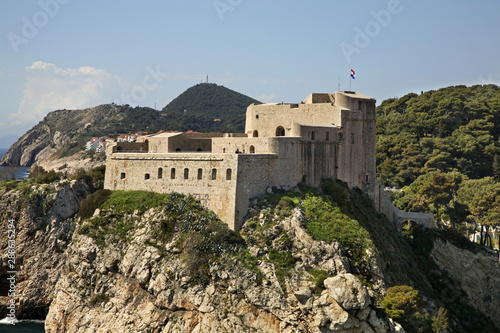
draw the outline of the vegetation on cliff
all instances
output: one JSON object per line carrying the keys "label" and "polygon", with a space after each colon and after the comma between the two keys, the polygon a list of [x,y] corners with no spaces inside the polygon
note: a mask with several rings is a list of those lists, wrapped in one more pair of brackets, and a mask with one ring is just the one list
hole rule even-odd
{"label": "vegetation on cliff", "polygon": [[[274,190],[274,194],[260,196],[253,201],[249,217],[240,234],[230,230],[212,213],[207,211],[194,199],[177,193],[165,194],[137,191],[99,191],[82,201],[79,215],[82,219],[77,234],[90,236],[101,249],[113,246],[124,247],[143,226],[139,221],[148,220],[146,245],[156,248],[161,258],[175,253],[180,255],[183,275],[187,277],[190,285],[208,286],[215,278],[213,267],[224,270],[236,262],[248,271],[255,286],[271,286],[269,272],[263,271],[263,262],[272,266],[283,297],[295,288],[294,282],[302,273],[310,283],[310,292],[319,296],[326,288],[322,282],[340,272],[311,262],[297,253],[297,237],[282,222],[296,219],[312,239],[337,246],[348,261],[346,268],[355,275],[375,292],[374,305],[387,310],[388,314],[403,325],[407,332],[436,332],[448,324],[455,332],[484,331],[496,331],[491,321],[467,303],[459,284],[433,263],[430,254],[435,239],[444,239],[464,248],[468,243],[459,236],[442,231],[426,231],[417,227],[405,231],[404,239],[384,216],[376,212],[367,196],[359,190],[351,190],[342,182],[330,180],[325,182],[320,190],[301,186],[300,190],[290,191]],[[395,286],[395,292],[384,299],[383,285]],[[111,297],[108,295],[94,294],[94,298]],[[437,302],[441,311],[432,310]],[[450,293],[454,295],[452,302],[448,297]],[[449,290],[443,298],[442,290]],[[383,265],[383,274],[377,266]],[[92,213],[98,208],[97,215]],[[402,287],[409,284],[413,287]]]}
{"label": "vegetation on cliff", "polygon": [[[378,178],[384,185],[404,187],[402,192],[395,192],[395,203],[399,208],[409,211],[432,211],[439,221],[443,221],[463,230],[465,235],[475,230],[465,230],[466,223],[482,228],[500,226],[500,182],[500,88],[494,85],[471,86],[457,86],[426,92],[419,95],[412,93],[399,98],[385,100],[377,109],[377,164]],[[490,234],[481,233],[480,243],[492,245]]]}

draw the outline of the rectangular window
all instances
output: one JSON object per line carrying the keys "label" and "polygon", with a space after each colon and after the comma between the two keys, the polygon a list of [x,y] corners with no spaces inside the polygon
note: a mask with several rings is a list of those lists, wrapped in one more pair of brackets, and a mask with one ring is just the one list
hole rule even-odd
{"label": "rectangular window", "polygon": [[231,180],[232,174],[232,169],[227,169],[226,172],[226,180]]}
{"label": "rectangular window", "polygon": [[217,178],[217,169],[213,168],[215,169],[212,169],[211,179],[214,180],[218,179]]}
{"label": "rectangular window", "polygon": [[120,177],[121,179],[125,179],[126,177],[126,173],[121,173]]}
{"label": "rectangular window", "polygon": [[330,141],[330,134],[331,133],[327,132],[326,133],[325,141]]}
{"label": "rectangular window", "polygon": [[197,179],[200,180],[202,179],[203,171],[200,167],[198,170],[198,172]]}
{"label": "rectangular window", "polygon": [[351,133],[351,143],[354,144],[355,142],[355,138],[354,133]]}
{"label": "rectangular window", "polygon": [[175,178],[176,174],[175,176],[176,171],[175,168],[171,168],[171,179],[175,179]]}
{"label": "rectangular window", "polygon": [[184,170],[184,179],[189,179],[189,170],[190,169],[186,168]]}

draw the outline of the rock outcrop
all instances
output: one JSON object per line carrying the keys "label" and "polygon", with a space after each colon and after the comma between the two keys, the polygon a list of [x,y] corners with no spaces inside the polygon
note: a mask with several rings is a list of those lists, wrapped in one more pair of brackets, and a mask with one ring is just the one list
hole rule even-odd
{"label": "rock outcrop", "polygon": [[88,159],[83,157],[79,158],[74,156],[70,159],[63,161],[55,162],[65,154],[70,155],[84,149],[84,144],[78,136],[104,135],[114,123],[122,121],[126,116],[122,107],[115,105],[102,105],[91,108],[79,110],[61,110],[50,112],[42,121],[27,132],[15,143],[11,146],[9,150],[2,158],[1,165],[5,165],[24,166],[28,167],[34,164],[42,164],[46,167],[64,169],[65,164],[70,164],[81,159]]}
{"label": "rock outcrop", "polygon": [[7,271],[13,271],[7,267],[7,234],[8,220],[14,220],[16,236],[15,240],[16,248],[16,265],[15,270],[19,272],[16,281],[16,300],[18,304],[16,310],[17,319],[28,318],[44,318],[47,313],[54,294],[54,288],[63,270],[66,248],[71,241],[74,229],[73,217],[79,210],[80,201],[90,193],[91,189],[85,182],[71,181],[62,181],[58,183],[47,185],[36,185],[19,189],[8,190],[4,188],[0,189],[0,234],[3,235],[0,242],[2,261],[0,269],[1,292],[0,303],[0,314],[5,318],[6,306],[8,301],[6,281]]}
{"label": "rock outcrop", "polygon": [[[403,332],[400,326],[394,323],[386,316],[378,317],[376,301],[369,294],[376,295],[377,291],[367,289],[350,271],[350,265],[339,244],[315,241],[301,228],[302,213],[297,209],[280,224],[272,223],[263,219],[259,222],[272,224],[262,229],[270,246],[250,246],[247,252],[255,258],[253,269],[251,260],[227,255],[210,267],[210,280],[205,284],[196,284],[186,270],[186,260],[175,239],[159,248],[151,245],[156,244],[154,221],[164,221],[166,212],[159,209],[151,209],[142,216],[129,216],[124,218],[133,220],[135,228],[128,241],[105,247],[98,246],[95,239],[76,231],[72,244],[68,250],[67,266],[57,285],[55,297],[46,320],[46,332],[62,332],[128,331],[141,332],[303,332]],[[283,277],[278,264],[269,259],[271,249],[277,249],[290,245],[295,263]],[[318,289],[312,275],[307,272],[313,269],[322,270],[333,278],[327,278]],[[247,228],[247,238],[260,238],[259,233]],[[111,213],[98,211],[96,217]],[[283,244],[284,238],[291,240],[292,244]]]}
{"label": "rock outcrop", "polygon": [[[445,270],[453,279],[459,283],[460,288],[466,295],[467,303],[474,304],[477,309],[492,319],[496,326],[500,328],[500,264],[498,255],[495,253],[489,253],[483,250],[475,253],[471,251],[458,248],[451,243],[438,240],[436,240],[431,255],[433,259],[439,267]],[[455,289],[451,287],[442,290],[442,298],[445,303],[450,303],[454,302],[462,296]]]}
{"label": "rock outcrop", "polygon": [[[75,217],[81,202],[93,189],[84,182],[66,180],[47,185],[11,184],[12,190],[0,187],[0,211],[3,233],[8,219],[16,220],[18,269],[21,273],[17,282],[17,318],[45,319],[47,332],[268,332],[358,333],[404,332],[403,328],[388,316],[381,304],[388,287],[408,283],[422,291],[423,307],[419,309],[428,326],[440,307],[448,308],[453,328],[468,329],[473,326],[462,325],[455,305],[468,312],[474,306],[483,321],[491,320],[498,326],[498,258],[484,251],[463,250],[438,239],[431,248],[429,266],[437,278],[430,278],[419,286],[412,284],[428,274],[428,270],[418,268],[419,261],[391,224],[377,236],[373,232],[370,237],[382,237],[383,242],[374,242],[361,252],[335,241],[326,242],[312,237],[307,225],[314,217],[300,204],[294,208],[282,199],[277,206],[262,199],[252,203],[250,215],[240,234],[231,231],[191,198],[176,194],[164,195],[140,192],[124,193],[96,192],[86,199],[80,212],[89,218]],[[7,250],[4,237],[1,244],[3,264],[1,274],[5,278]],[[385,244],[387,248],[380,251],[374,244]],[[400,262],[388,253],[400,253]],[[8,297],[1,297],[4,312]],[[488,331],[498,332],[488,323]],[[448,283],[449,291],[439,287]]]}

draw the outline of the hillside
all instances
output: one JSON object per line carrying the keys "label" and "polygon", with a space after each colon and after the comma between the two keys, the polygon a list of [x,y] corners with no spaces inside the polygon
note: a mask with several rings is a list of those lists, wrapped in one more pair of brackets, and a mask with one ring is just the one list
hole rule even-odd
{"label": "hillside", "polygon": [[[36,162],[40,163],[74,155],[83,149],[86,141],[93,137],[114,136],[141,131],[152,133],[162,130],[166,130],[210,132],[243,132],[246,107],[256,101],[248,97],[224,87],[213,84],[200,84],[190,88],[175,99],[166,108],[169,113],[160,112],[150,108],[123,106],[108,104],[80,110],[59,110],[51,112],[41,121],[14,143],[1,160],[0,165],[11,165],[30,166]],[[92,155],[79,154],[76,159],[83,159],[92,160]],[[187,108],[189,112],[178,112]],[[96,166],[89,162],[89,167]]]}
{"label": "hillside", "polygon": [[214,84],[202,83],[188,89],[168,104],[162,111],[170,115],[177,115],[181,114],[202,116],[214,119],[215,118],[219,119],[228,126],[234,127],[236,132],[244,132],[246,108],[251,104],[259,101],[241,94],[225,87]]}
{"label": "hillside", "polygon": [[[480,243],[498,246],[498,239],[493,232],[486,234],[486,228],[500,226],[500,124],[500,87],[493,85],[467,87],[461,86],[445,88],[420,94],[409,94],[398,99],[385,100],[377,109],[377,170],[378,178],[385,186],[402,186],[403,192],[393,192],[396,205],[403,210],[414,211],[433,212],[437,220],[462,230],[465,235],[481,229],[484,234],[480,235]],[[466,229],[468,223],[470,230]]]}
{"label": "hillside", "polygon": [[[301,186],[289,192],[275,192],[255,199],[242,231],[238,233],[232,231],[191,197],[178,194],[96,191],[78,204],[91,188],[88,175],[79,179],[65,180],[50,184],[37,183],[35,179],[1,185],[0,216],[4,219],[15,219],[17,228],[17,254],[22,265],[18,280],[19,304],[16,309],[18,318],[46,318],[46,332],[132,331],[137,332],[315,332],[404,332],[399,324],[403,325],[406,332],[436,332],[447,325],[452,332],[498,332],[498,320],[500,272],[495,264],[497,258],[478,247],[465,246],[447,233],[426,231],[416,228],[404,238],[384,217],[377,213],[365,194],[336,181],[326,181],[321,190]],[[0,297],[2,314],[9,298]],[[0,248],[5,252],[8,241],[5,237],[0,242]]]}

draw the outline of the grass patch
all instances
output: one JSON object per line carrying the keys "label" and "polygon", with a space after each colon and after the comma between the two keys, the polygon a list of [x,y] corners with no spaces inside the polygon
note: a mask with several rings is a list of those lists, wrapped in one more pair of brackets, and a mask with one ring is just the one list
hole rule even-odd
{"label": "grass patch", "polygon": [[320,294],[325,288],[324,284],[324,280],[330,277],[332,277],[332,275],[327,272],[323,270],[311,269],[310,268],[307,272],[312,276],[309,280],[313,282],[314,282],[315,286],[312,290],[312,292],[316,294]]}
{"label": "grass patch", "polygon": [[153,192],[139,191],[113,191],[108,200],[100,207],[105,210],[112,208],[115,212],[132,214],[137,210],[141,215],[150,208],[157,207],[164,205],[167,201],[169,194],[162,194]]}
{"label": "grass patch", "polygon": [[286,292],[286,283],[285,279],[289,274],[290,270],[295,266],[296,259],[292,257],[291,253],[285,252],[281,252],[271,248],[269,251],[269,261],[274,265],[276,273],[277,278],[283,291]]}

